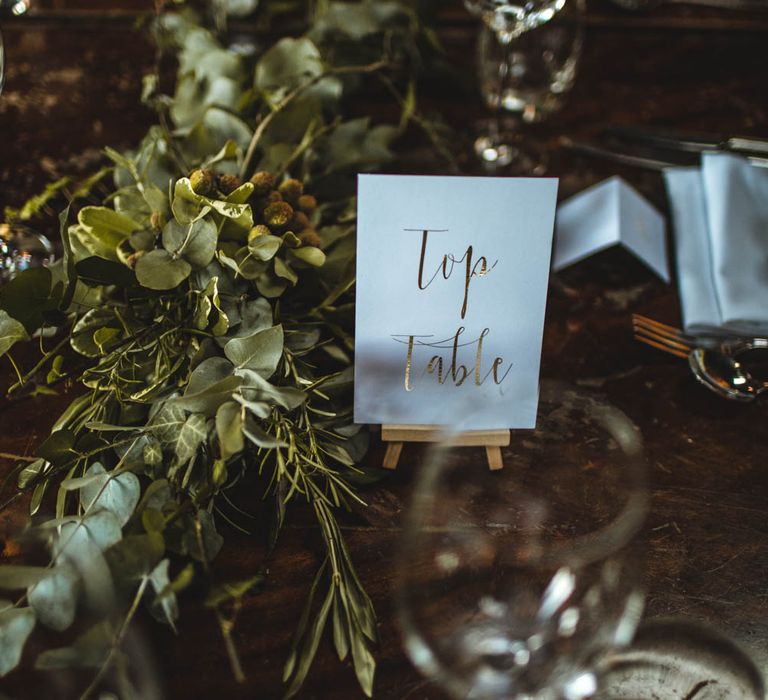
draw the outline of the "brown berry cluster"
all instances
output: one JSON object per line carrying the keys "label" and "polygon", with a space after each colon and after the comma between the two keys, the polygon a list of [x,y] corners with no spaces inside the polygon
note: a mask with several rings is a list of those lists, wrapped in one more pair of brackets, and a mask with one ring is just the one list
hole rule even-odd
{"label": "brown berry cluster", "polygon": [[261,171],[254,174],[250,181],[255,186],[251,202],[256,224],[249,233],[249,242],[258,236],[266,234],[283,235],[289,232],[294,234],[303,245],[318,247],[322,243],[310,219],[318,206],[315,197],[303,193],[303,183],[295,179],[287,179],[279,184],[270,172]]}
{"label": "brown berry cluster", "polygon": [[211,197],[218,195],[227,196],[233,192],[242,185],[242,181],[236,175],[218,174],[206,169],[196,169],[189,176],[191,186],[194,192],[202,196]]}

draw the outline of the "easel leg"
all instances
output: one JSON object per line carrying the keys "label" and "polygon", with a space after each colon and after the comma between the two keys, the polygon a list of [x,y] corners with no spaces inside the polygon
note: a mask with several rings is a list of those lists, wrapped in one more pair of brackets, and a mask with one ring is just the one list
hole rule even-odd
{"label": "easel leg", "polygon": [[387,447],[383,461],[383,467],[394,471],[397,467],[403,446],[403,442],[389,442]]}
{"label": "easel leg", "polygon": [[503,468],[503,463],[502,459],[501,448],[497,446],[486,446],[485,448],[489,469],[495,471]]}

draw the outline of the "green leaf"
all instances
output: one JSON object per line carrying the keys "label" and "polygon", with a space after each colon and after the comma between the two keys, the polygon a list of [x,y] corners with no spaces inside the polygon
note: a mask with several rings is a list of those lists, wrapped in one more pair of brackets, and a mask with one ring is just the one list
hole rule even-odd
{"label": "green leaf", "polygon": [[147,253],[138,259],[135,269],[136,277],[142,286],[155,290],[168,290],[173,289],[190,276],[192,269],[189,263],[183,259],[175,259],[168,251],[158,249]]}
{"label": "green leaf", "polygon": [[[237,219],[244,215],[251,207],[247,204],[237,204],[221,200],[212,199],[195,193],[188,178],[181,178],[176,183],[174,193],[174,203],[178,200],[187,201],[202,207],[209,207],[224,217],[232,219]],[[187,221],[180,221],[180,223],[190,223]]]}
{"label": "green leaf", "polygon": [[0,612],[0,676],[5,676],[19,664],[24,646],[35,625],[35,612],[29,608],[8,608]]}
{"label": "green leaf", "polygon": [[76,454],[74,449],[75,435],[70,429],[62,429],[54,432],[37,448],[37,456],[45,460],[54,464],[58,464],[65,463],[73,458]]}
{"label": "green leaf", "polygon": [[175,448],[177,462],[181,464],[188,462],[195,454],[198,448],[207,437],[207,423],[206,419],[202,414],[194,413],[188,417],[179,433]]}
{"label": "green leaf", "polygon": [[[223,545],[223,537],[216,531],[212,515],[207,511],[203,510],[199,510],[196,515],[196,524],[184,533],[184,541],[190,555],[197,560],[209,562],[215,558]],[[199,526],[200,535],[198,538],[197,531]],[[202,552],[200,545],[202,540]]]}
{"label": "green leaf", "polygon": [[100,509],[108,510],[115,515],[121,526],[125,525],[132,515],[140,497],[140,484],[137,476],[130,472],[124,472],[118,475],[106,471],[100,463],[93,463],[87,471],[86,476],[95,477],[83,485],[80,492],[80,500],[82,508],[87,512],[94,512]]}
{"label": "green leaf", "polygon": [[26,588],[39,582],[46,578],[52,571],[45,567],[22,566],[12,565],[4,565],[0,567],[0,589],[11,590]]}
{"label": "green leaf", "polygon": [[10,281],[0,287],[0,308],[23,325],[27,332],[31,334],[43,325],[45,312],[56,308],[57,302],[52,293],[52,277],[50,269],[44,267],[27,269],[17,275]]}
{"label": "green leaf", "polygon": [[40,475],[50,470],[51,466],[49,462],[41,458],[39,458],[25,467],[20,473],[19,475],[17,484],[19,489],[25,489]]}
{"label": "green leaf", "polygon": [[136,286],[136,278],[132,270],[122,263],[95,256],[91,256],[76,263],[75,267],[78,279],[88,286],[113,285],[124,287]]}
{"label": "green leaf", "polygon": [[280,40],[266,52],[262,56],[257,65],[255,75],[255,85],[261,92],[282,94],[297,87],[322,74],[323,66],[320,52],[311,40],[305,37],[296,39],[287,37]]}
{"label": "green leaf", "polygon": [[44,625],[56,631],[64,631],[74,622],[80,585],[80,576],[72,566],[64,562],[49,570],[49,575],[35,585],[30,587],[27,594],[30,606],[35,612],[38,620]]}
{"label": "green leaf", "polygon": [[235,402],[228,402],[221,405],[218,410],[216,416],[216,427],[222,459],[226,460],[242,451],[244,447],[244,442],[242,428],[242,411],[240,405]]}
{"label": "green leaf", "polygon": [[281,247],[282,243],[282,239],[273,235],[266,234],[257,237],[248,243],[248,251],[262,261],[267,261],[272,259]]}
{"label": "green leaf", "polygon": [[93,254],[103,258],[116,259],[116,250],[119,244],[135,231],[139,230],[141,226],[127,216],[107,207],[95,206],[89,206],[81,209],[78,215],[79,226],[75,230],[78,237],[83,245]]}
{"label": "green leaf", "polygon": [[35,667],[41,670],[52,670],[70,668],[100,668],[105,662],[112,644],[114,632],[110,623],[106,620],[96,624],[75,640],[73,645],[46,650],[37,657]]}
{"label": "green leaf", "polygon": [[305,246],[291,251],[290,254],[305,263],[313,267],[320,267],[326,262],[326,256],[324,252],[317,247],[309,246]]}
{"label": "green leaf", "polygon": [[165,551],[165,545],[162,535],[157,532],[151,532],[144,534],[127,536],[105,551],[105,557],[115,579],[121,581],[133,581],[142,579],[153,571],[162,558]]}
{"label": "green leaf", "polygon": [[109,325],[114,328],[119,328],[119,323],[112,310],[103,308],[96,308],[88,311],[77,321],[72,330],[70,341],[72,348],[81,355],[92,358],[97,358],[101,354],[98,346],[94,341],[94,333],[100,329]]}
{"label": "green leaf", "polygon": [[191,413],[200,413],[209,416],[214,416],[220,405],[231,399],[233,393],[241,386],[243,379],[237,376],[230,376],[214,383],[197,393],[186,393],[181,397],[172,400],[175,405]]}
{"label": "green leaf", "polygon": [[0,357],[4,354],[17,342],[21,340],[28,340],[29,336],[23,325],[18,321],[13,318],[4,310],[0,309]]}
{"label": "green leaf", "polygon": [[246,419],[245,425],[242,428],[242,433],[255,445],[259,448],[268,449],[287,447],[287,443],[269,434],[257,425],[253,419],[249,415]]}
{"label": "green leaf", "polygon": [[290,411],[302,404],[306,399],[306,394],[299,389],[290,386],[280,387],[271,384],[258,373],[248,369],[237,370],[238,375],[243,379],[243,386],[251,390],[252,398],[269,403],[271,405],[278,405]]}
{"label": "green leaf", "polygon": [[156,595],[154,606],[160,609],[167,621],[175,631],[175,623],[178,617],[178,605],[175,592],[172,587],[169,577],[169,567],[170,563],[169,559],[162,559],[148,576]]}
{"label": "green leaf", "polygon": [[198,268],[207,266],[213,259],[216,249],[218,235],[215,224],[204,218],[195,221],[190,224],[180,224],[175,219],[168,222],[163,230],[162,239],[164,248],[175,257],[181,256],[194,267]]}
{"label": "green leaf", "polygon": [[229,340],[225,346],[224,351],[228,359],[239,369],[250,369],[265,378],[269,378],[275,371],[282,356],[283,346],[283,330],[281,324],[264,330],[258,331],[252,335]]}

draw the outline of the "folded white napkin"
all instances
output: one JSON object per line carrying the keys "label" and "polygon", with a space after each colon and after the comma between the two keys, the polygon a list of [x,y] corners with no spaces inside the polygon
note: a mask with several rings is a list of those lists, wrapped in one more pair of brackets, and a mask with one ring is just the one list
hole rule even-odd
{"label": "folded white napkin", "polygon": [[730,154],[703,154],[701,168],[669,168],[664,174],[672,211],[675,236],[679,285],[685,330],[695,334],[768,335],[768,169],[751,165],[748,160]]}

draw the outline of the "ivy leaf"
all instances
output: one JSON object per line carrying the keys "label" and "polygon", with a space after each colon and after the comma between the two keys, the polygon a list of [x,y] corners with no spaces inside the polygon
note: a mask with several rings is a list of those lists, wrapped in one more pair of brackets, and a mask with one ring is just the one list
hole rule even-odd
{"label": "ivy leaf", "polygon": [[0,612],[0,676],[4,676],[12,670],[19,664],[24,646],[35,625],[35,612],[30,608],[14,608],[10,607]]}
{"label": "ivy leaf", "polygon": [[277,325],[265,330],[261,330],[249,336],[229,340],[224,348],[224,353],[237,369],[249,369],[259,374],[265,378],[269,378],[275,371],[282,355],[284,339],[282,325]]}
{"label": "ivy leaf", "polygon": [[147,253],[138,259],[135,269],[136,277],[142,286],[155,290],[169,290],[175,288],[191,274],[192,268],[186,260],[180,258],[176,259],[166,250],[158,249]]}
{"label": "ivy leaf", "polygon": [[62,631],[68,628],[74,620],[77,606],[77,598],[80,587],[80,576],[74,568],[67,563],[62,563],[49,571],[49,575],[38,583],[30,587],[27,594],[30,605],[35,612],[38,620],[44,625],[56,631]]}
{"label": "ivy leaf", "polygon": [[86,476],[95,477],[83,486],[80,491],[80,500],[82,508],[87,512],[94,512],[100,509],[106,509],[115,515],[121,526],[125,525],[132,515],[139,500],[140,494],[140,484],[137,476],[130,472],[124,472],[116,476],[106,471],[100,463],[93,463],[86,472]]}
{"label": "ivy leaf", "polygon": [[195,454],[198,448],[207,437],[207,422],[205,417],[197,412],[188,417],[179,433],[175,448],[177,463],[182,464],[188,462]]}
{"label": "ivy leaf", "polygon": [[244,447],[244,442],[242,428],[242,413],[240,405],[233,401],[222,404],[219,408],[216,415],[216,427],[222,459],[226,460],[242,451]]}
{"label": "ivy leaf", "polygon": [[5,310],[0,309],[0,356],[6,353],[17,341],[30,339],[23,325],[18,321],[10,316]]}

